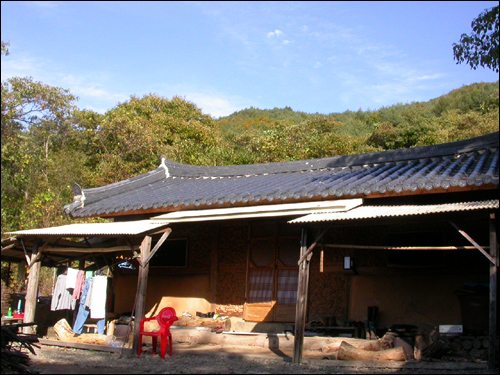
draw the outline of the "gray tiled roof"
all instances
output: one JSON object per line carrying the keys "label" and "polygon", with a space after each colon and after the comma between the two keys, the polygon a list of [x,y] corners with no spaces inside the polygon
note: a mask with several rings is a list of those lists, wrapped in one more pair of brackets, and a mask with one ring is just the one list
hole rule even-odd
{"label": "gray tiled roof", "polygon": [[[129,212],[165,212],[186,207],[215,208],[221,205],[252,205],[323,199],[350,198],[357,196],[408,194],[417,194],[424,189],[430,192],[443,190],[466,191],[476,186],[487,185],[492,188],[498,188],[499,178],[499,132],[480,137],[446,144],[374,153],[297,161],[265,164],[212,167],[191,166],[163,160],[160,167],[145,174],[107,186],[83,190],[75,186],[75,203],[65,206],[65,212],[74,217],[99,216],[112,216]],[[83,193],[84,199],[83,208],[79,197]]]}

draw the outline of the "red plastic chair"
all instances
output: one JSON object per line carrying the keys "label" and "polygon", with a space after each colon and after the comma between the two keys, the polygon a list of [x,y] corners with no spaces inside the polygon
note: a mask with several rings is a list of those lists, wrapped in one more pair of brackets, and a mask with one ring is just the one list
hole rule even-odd
{"label": "red plastic chair", "polygon": [[[153,341],[153,355],[156,355],[156,349],[158,337],[162,338],[161,339],[161,358],[164,359],[166,353],[168,341],[170,341],[170,349],[169,353],[172,358],[172,348],[173,344],[172,340],[172,336],[170,332],[170,328],[174,322],[179,320],[173,307],[167,307],[163,309],[159,313],[156,317],[146,318],[142,319],[140,323],[139,343],[138,350],[138,356],[142,355],[141,354],[142,348],[142,336],[151,336]],[[154,320],[156,319],[160,326],[160,330],[153,332],[149,332],[144,330],[144,322]]]}

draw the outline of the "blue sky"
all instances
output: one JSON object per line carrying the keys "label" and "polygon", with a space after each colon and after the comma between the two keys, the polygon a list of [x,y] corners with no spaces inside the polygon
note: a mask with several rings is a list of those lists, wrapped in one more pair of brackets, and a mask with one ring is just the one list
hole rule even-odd
{"label": "blue sky", "polygon": [[68,89],[79,98],[76,106],[103,113],[134,96],[154,93],[170,99],[177,95],[194,103],[206,113],[218,118],[249,107],[265,109],[289,107],[297,111],[325,114],[379,108],[395,104],[430,100],[470,83],[498,81],[498,74],[488,69],[471,70],[466,64],[457,65],[453,59],[452,44],[459,41],[461,33],[471,33],[471,21],[486,9],[499,4],[494,1],[432,2],[113,2],[1,1],[1,24],[2,40],[10,43],[10,56],[2,56],[1,80],[16,76],[30,76],[47,84]]}

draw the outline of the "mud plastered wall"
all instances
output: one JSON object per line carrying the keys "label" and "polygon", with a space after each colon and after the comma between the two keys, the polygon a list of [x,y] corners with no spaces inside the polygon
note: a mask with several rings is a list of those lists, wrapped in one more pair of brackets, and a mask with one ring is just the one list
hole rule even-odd
{"label": "mud plastered wall", "polygon": [[216,311],[220,313],[225,313],[231,316],[242,317],[243,311],[243,305],[245,301],[246,267],[247,261],[248,239],[248,226],[243,223],[239,224],[229,224],[221,225],[219,234],[218,251],[218,266],[216,292]]}
{"label": "mud plastered wall", "polygon": [[[187,225],[172,226],[172,233],[167,239],[187,239],[187,267],[149,267],[148,284],[146,299],[146,311],[154,312],[166,306],[174,307],[178,313],[189,312],[194,315],[197,311],[206,312],[210,311],[210,255],[214,240],[214,230],[210,225],[195,223]],[[127,271],[120,271],[115,286],[115,313],[121,313],[131,311],[133,306],[137,287],[137,269],[133,272]]]}

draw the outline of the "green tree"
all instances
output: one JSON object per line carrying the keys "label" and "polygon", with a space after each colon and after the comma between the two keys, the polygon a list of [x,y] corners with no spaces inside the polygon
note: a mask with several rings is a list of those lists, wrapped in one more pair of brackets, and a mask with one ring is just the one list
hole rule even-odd
{"label": "green tree", "polygon": [[472,29],[472,35],[462,34],[459,44],[454,42],[453,47],[454,59],[457,60],[457,64],[465,62],[474,70],[479,66],[483,67],[487,67],[499,73],[499,6],[497,6],[486,10],[479,15],[478,18],[474,19],[471,25]]}
{"label": "green tree", "polygon": [[76,98],[66,90],[36,82],[30,77],[21,78],[15,77],[2,82],[1,95],[1,181],[2,185],[1,200],[2,231],[50,225],[55,222],[55,218],[61,215],[58,199],[63,189],[53,184],[61,172],[55,164],[70,165],[72,158],[68,155],[55,162],[56,151],[63,149],[62,144],[72,130],[69,120]]}
{"label": "green tree", "polygon": [[10,54],[10,53],[7,47],[11,44],[6,42],[5,43],[2,39],[1,44],[1,54],[6,56]]}
{"label": "green tree", "polygon": [[210,116],[204,115],[196,105],[179,97],[175,97],[170,100],[154,94],[150,94],[140,98],[132,96],[130,100],[119,105],[105,113],[99,125],[93,130],[92,139],[86,138],[92,151],[89,161],[95,167],[94,171],[95,175],[94,184],[99,185],[119,181],[157,168],[160,162],[160,156],[164,155],[170,160],[182,163],[204,165],[219,165],[218,153],[221,142],[213,120]]}

